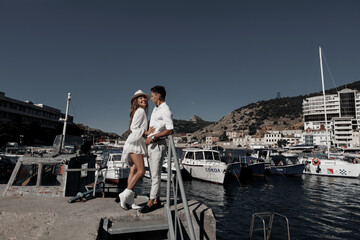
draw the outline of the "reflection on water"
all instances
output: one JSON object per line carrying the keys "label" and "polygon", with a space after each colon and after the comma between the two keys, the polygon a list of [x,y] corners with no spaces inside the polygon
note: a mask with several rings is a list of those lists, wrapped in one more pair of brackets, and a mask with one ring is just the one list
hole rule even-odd
{"label": "reflection on water", "polygon": [[[299,178],[295,177],[269,176],[265,178],[254,178],[245,184],[233,181],[223,186],[194,180],[185,182],[185,188],[188,199],[194,199],[205,204],[213,210],[217,223],[217,239],[248,239],[249,230],[252,213],[272,211],[285,215],[289,220],[290,225],[291,239],[360,239],[360,196],[358,192],[360,188],[360,179],[348,179],[305,175]],[[276,222],[272,232],[272,239],[286,239],[286,231],[284,223]],[[136,187],[136,191],[141,194],[148,194],[150,189],[150,183],[149,179],[143,179]],[[163,182],[161,195],[165,196],[165,182]]]}
{"label": "reflection on water", "polygon": [[[256,212],[275,211],[288,217],[290,223],[291,239],[360,239],[360,233],[358,229],[360,222],[360,197],[356,192],[360,184],[360,179],[349,179],[322,177],[305,175],[301,178],[287,178],[279,176],[271,176],[264,179],[254,179],[246,184],[233,183],[223,186],[211,186],[207,183],[191,183],[199,189],[204,188],[208,191],[189,191],[188,195],[203,202],[213,209],[217,220],[217,239],[247,239],[249,230],[251,215]],[[286,239],[286,230],[283,225],[274,226],[273,235],[274,239]]]}

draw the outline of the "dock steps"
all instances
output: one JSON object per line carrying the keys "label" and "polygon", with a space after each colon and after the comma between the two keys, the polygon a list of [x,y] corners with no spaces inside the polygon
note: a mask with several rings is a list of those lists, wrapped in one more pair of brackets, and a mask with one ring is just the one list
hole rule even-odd
{"label": "dock steps", "polygon": [[165,218],[163,219],[153,219],[137,221],[135,220],[112,221],[105,218],[103,223],[103,227],[104,231],[109,237],[104,239],[112,239],[111,236],[124,236],[125,239],[145,239],[142,237],[146,237],[146,239],[167,239],[167,236],[169,228],[168,223]]}

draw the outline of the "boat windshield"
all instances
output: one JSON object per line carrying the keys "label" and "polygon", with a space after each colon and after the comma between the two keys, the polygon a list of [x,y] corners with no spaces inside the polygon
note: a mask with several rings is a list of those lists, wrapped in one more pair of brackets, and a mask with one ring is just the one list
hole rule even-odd
{"label": "boat windshield", "polygon": [[112,158],[113,161],[120,161],[121,159],[121,155],[113,155]]}
{"label": "boat windshield", "polygon": [[195,153],[196,155],[195,154],[196,160],[200,160],[204,159],[203,152],[197,152]]}
{"label": "boat windshield", "polygon": [[188,159],[194,159],[194,153],[192,152],[187,152],[186,157]]}
{"label": "boat windshield", "polygon": [[213,160],[213,156],[212,152],[208,151],[206,151],[204,152],[205,156],[205,159],[208,160]]}

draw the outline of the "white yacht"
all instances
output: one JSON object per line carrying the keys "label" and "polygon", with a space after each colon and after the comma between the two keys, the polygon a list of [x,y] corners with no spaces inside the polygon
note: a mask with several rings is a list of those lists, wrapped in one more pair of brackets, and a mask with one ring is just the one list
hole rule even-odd
{"label": "white yacht", "polygon": [[183,149],[184,153],[184,156],[182,160],[182,164],[184,168],[190,175],[193,178],[214,183],[223,184],[227,170],[229,166],[224,162],[221,161],[219,151],[213,150],[209,150],[193,148],[189,148],[187,149]]}

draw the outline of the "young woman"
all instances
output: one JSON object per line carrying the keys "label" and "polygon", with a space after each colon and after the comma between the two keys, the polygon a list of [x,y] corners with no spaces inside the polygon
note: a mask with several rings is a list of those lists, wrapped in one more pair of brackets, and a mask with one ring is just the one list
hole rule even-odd
{"label": "young woman", "polygon": [[134,193],[132,190],[139,179],[141,179],[145,173],[144,161],[144,157],[147,153],[144,136],[150,134],[155,130],[151,127],[147,132],[148,124],[147,116],[148,110],[148,101],[151,97],[142,91],[138,90],[131,99],[130,118],[130,127],[131,133],[128,137],[124,145],[122,157],[122,161],[126,161],[131,163],[130,171],[127,183],[127,188],[123,192],[119,194],[120,204],[121,207],[127,210],[131,208],[134,209],[140,209],[141,207],[137,206],[134,202]]}

